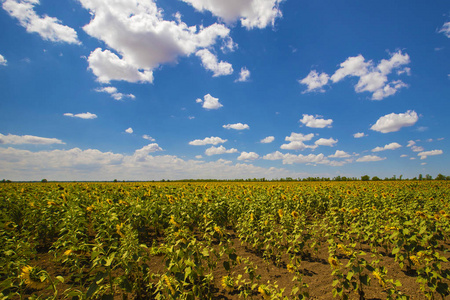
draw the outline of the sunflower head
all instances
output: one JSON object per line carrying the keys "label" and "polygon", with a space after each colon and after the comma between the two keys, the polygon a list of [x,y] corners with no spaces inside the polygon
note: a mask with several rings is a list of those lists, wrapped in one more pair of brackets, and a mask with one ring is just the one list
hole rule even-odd
{"label": "sunflower head", "polygon": [[295,211],[293,211],[292,210],[291,215],[294,219],[297,219],[299,217],[299,213]]}
{"label": "sunflower head", "polygon": [[222,287],[223,287],[226,291],[231,292],[235,289],[234,285],[234,281],[232,277],[228,275],[227,276],[223,276],[221,282]]}
{"label": "sunflower head", "polygon": [[284,213],[283,214],[283,210],[281,209],[279,209],[278,212],[279,217],[282,218]]}
{"label": "sunflower head", "polygon": [[338,269],[340,264],[339,265],[339,261],[334,257],[331,257],[331,255],[328,259],[328,261],[330,265],[333,269]]}
{"label": "sunflower head", "polygon": [[34,267],[27,265],[21,269],[21,273],[20,277],[25,283],[28,287],[39,290],[44,288],[48,286],[49,285],[48,274],[43,270],[39,267]]}

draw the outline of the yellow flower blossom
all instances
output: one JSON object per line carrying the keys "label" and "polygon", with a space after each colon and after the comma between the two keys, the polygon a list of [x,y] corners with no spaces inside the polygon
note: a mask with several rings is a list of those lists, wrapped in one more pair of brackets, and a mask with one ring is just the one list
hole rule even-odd
{"label": "yellow flower blossom", "polygon": [[25,284],[31,288],[40,290],[48,286],[49,282],[46,275],[43,275],[42,272],[41,268],[38,267],[26,266],[21,269],[21,272],[22,270],[20,277],[25,283]]}
{"label": "yellow flower blossom", "polygon": [[335,258],[330,256],[328,259],[328,261],[332,268],[337,269],[338,269],[340,264],[339,261]]}
{"label": "yellow flower blossom", "polygon": [[234,281],[232,277],[228,275],[222,277],[221,284],[224,289],[229,292],[233,292],[234,290]]}

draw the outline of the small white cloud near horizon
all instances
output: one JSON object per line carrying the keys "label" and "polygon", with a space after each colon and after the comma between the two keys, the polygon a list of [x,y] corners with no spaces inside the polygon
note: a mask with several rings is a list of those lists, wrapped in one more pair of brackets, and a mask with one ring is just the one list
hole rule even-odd
{"label": "small white cloud near horizon", "polygon": [[93,114],[89,112],[85,112],[87,113],[80,113],[76,114],[70,113],[65,113],[62,115],[69,117],[85,119],[94,119],[98,117],[96,114]]}
{"label": "small white cloud near horizon", "polygon": [[361,138],[366,136],[368,135],[362,132],[359,132],[352,135],[354,136],[352,137],[357,138]]}
{"label": "small white cloud near horizon", "polygon": [[357,159],[356,161],[359,162],[370,162],[381,161],[386,159],[386,157],[382,158],[378,156],[374,155],[367,155]]}
{"label": "small white cloud near horizon", "polygon": [[395,142],[392,143],[388,144],[387,144],[383,147],[377,147],[371,150],[373,152],[378,152],[388,150],[394,150],[399,148],[402,147],[401,145]]}
{"label": "small white cloud near horizon", "polygon": [[196,103],[202,103],[202,107],[208,110],[218,109],[224,106],[219,102],[219,99],[214,97],[209,94],[207,94],[204,96],[204,100],[200,99],[201,98],[196,99]]}
{"label": "small white cloud near horizon", "polygon": [[242,67],[244,68],[241,68],[240,74],[238,79],[234,81],[237,82],[248,82],[250,76],[250,72],[246,67]]}
{"label": "small white cloud near horizon", "polygon": [[333,120],[331,119],[321,119],[322,116],[318,115],[312,116],[314,115],[302,114],[303,118],[299,120],[301,123],[308,127],[313,128],[326,128],[324,127],[331,128],[332,126]]}
{"label": "small white cloud near horizon", "polygon": [[273,136],[269,136],[265,137],[266,138],[260,140],[260,143],[264,143],[264,144],[273,142],[275,139],[275,137]]}
{"label": "small white cloud near horizon", "polygon": [[323,86],[327,85],[327,84],[329,80],[329,76],[325,73],[318,74],[317,70],[312,70],[304,79],[298,80],[299,83],[307,86],[307,90],[301,93],[316,92],[322,93],[325,92]]}
{"label": "small white cloud near horizon", "polygon": [[0,64],[1,66],[5,66],[7,65],[7,61],[4,57],[4,56],[0,54]]}
{"label": "small white cloud near horizon", "polygon": [[124,131],[127,133],[132,134],[134,132],[132,128],[130,127]]}
{"label": "small white cloud near horizon", "polygon": [[237,159],[240,160],[255,160],[259,158],[259,155],[257,153],[253,152],[247,152],[243,151]]}
{"label": "small white cloud near horizon", "polygon": [[228,124],[221,126],[226,129],[243,130],[251,128],[248,126],[250,125],[240,123],[237,123],[233,124]]}
{"label": "small white cloud near horizon", "polygon": [[335,154],[327,156],[333,158],[347,158],[351,156],[351,155],[347,153],[344,151],[340,150],[336,150]]}
{"label": "small white cloud near horizon", "polygon": [[54,138],[47,138],[29,135],[24,135],[22,136],[10,134],[6,135],[0,134],[0,144],[11,144],[15,145],[26,144],[43,145],[58,144],[65,144],[64,142],[58,139]]}
{"label": "small white cloud near horizon", "polygon": [[419,118],[416,112],[411,110],[406,111],[408,112],[397,114],[393,113],[380,117],[374,125],[369,129],[383,133],[397,132],[402,128],[412,126],[417,122]]}
{"label": "small white cloud near horizon", "polygon": [[441,150],[433,150],[429,151],[426,151],[418,153],[418,157],[419,155],[421,160],[425,159],[429,156],[439,155],[443,154],[443,151]]}
{"label": "small white cloud near horizon", "polygon": [[216,146],[211,146],[211,147],[205,150],[205,155],[210,156],[214,155],[218,155],[228,153],[236,153],[239,151],[235,148],[227,149],[223,146],[215,147]]}
{"label": "small white cloud near horizon", "polygon": [[194,140],[189,142],[189,145],[200,146],[211,144],[214,145],[227,142],[227,139],[223,139],[219,137],[210,136],[212,137],[207,137],[202,140],[198,139]]}

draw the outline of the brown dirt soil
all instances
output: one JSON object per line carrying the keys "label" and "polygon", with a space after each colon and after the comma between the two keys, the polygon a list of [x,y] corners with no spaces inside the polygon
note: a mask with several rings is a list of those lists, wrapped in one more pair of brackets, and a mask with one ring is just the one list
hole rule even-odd
{"label": "brown dirt soil", "polygon": [[[271,284],[277,284],[279,289],[285,289],[283,296],[290,296],[291,290],[294,286],[293,278],[294,274],[289,272],[286,266],[289,260],[286,255],[282,257],[282,262],[277,265],[270,261],[264,260],[262,255],[247,245],[242,244],[233,231],[228,231],[231,243],[238,257],[247,259],[258,267],[255,273],[261,276],[260,280],[256,280],[255,283],[266,284],[269,280]],[[299,267],[300,272],[303,276],[303,282],[308,284],[310,299],[339,299],[332,296],[332,283],[334,279],[332,275],[332,269],[328,261],[328,251],[327,244],[324,240],[320,246],[317,253],[309,257],[304,257]],[[387,277],[401,282],[402,286],[397,289],[415,300],[427,299],[420,289],[420,285],[416,281],[417,275],[414,269],[409,271],[402,270],[392,256],[383,256],[380,266],[386,267],[388,271]],[[34,264],[46,270],[53,277],[62,276],[67,280],[63,283],[58,283],[57,288],[59,292],[58,299],[64,298],[64,291],[74,288],[86,291],[87,287],[81,287],[70,281],[70,274],[67,268],[55,262],[51,254],[45,252],[37,254]],[[225,290],[221,284],[222,277],[230,274],[223,268],[224,255],[218,262],[214,274],[215,293],[212,299],[243,299],[237,290],[230,292]],[[382,287],[370,273],[371,278],[370,286],[364,286],[365,299],[386,299],[387,294],[383,292]],[[163,256],[153,256],[149,262],[150,272],[157,274],[162,274],[166,271]],[[245,279],[249,278],[244,269],[245,263],[234,265],[230,271],[235,278],[240,273]],[[52,290],[37,291],[27,289],[24,295],[26,299],[33,294],[44,296],[52,296]],[[262,295],[255,288],[252,299],[262,299]],[[362,248],[367,254],[364,259],[371,261],[370,248]],[[349,294],[349,299],[359,299],[358,295],[353,292]],[[347,262],[346,257],[338,257],[343,267]],[[450,263],[442,263],[443,269],[450,269]],[[445,258],[450,259],[449,254],[444,253]],[[118,294],[116,299],[122,299],[122,295]],[[150,246],[149,238],[144,242]],[[163,241],[159,237],[158,242]],[[443,245],[448,249],[448,245]],[[219,248],[220,244],[215,246]]]}

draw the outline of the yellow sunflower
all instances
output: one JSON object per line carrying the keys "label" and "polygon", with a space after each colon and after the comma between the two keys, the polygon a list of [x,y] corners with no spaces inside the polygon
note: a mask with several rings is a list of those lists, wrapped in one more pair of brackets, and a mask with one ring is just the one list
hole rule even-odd
{"label": "yellow sunflower", "polygon": [[234,291],[234,282],[232,277],[228,275],[227,276],[223,276],[221,282],[222,287],[227,291],[230,292]]}
{"label": "yellow sunflower", "polygon": [[340,264],[339,265],[339,261],[335,258],[330,256],[328,259],[328,261],[332,268],[337,269],[338,269]]}
{"label": "yellow sunflower", "polygon": [[39,290],[44,288],[48,286],[49,285],[49,281],[46,274],[42,269],[38,267],[34,267],[27,265],[21,269],[21,273],[20,277],[25,283],[28,287]]}

